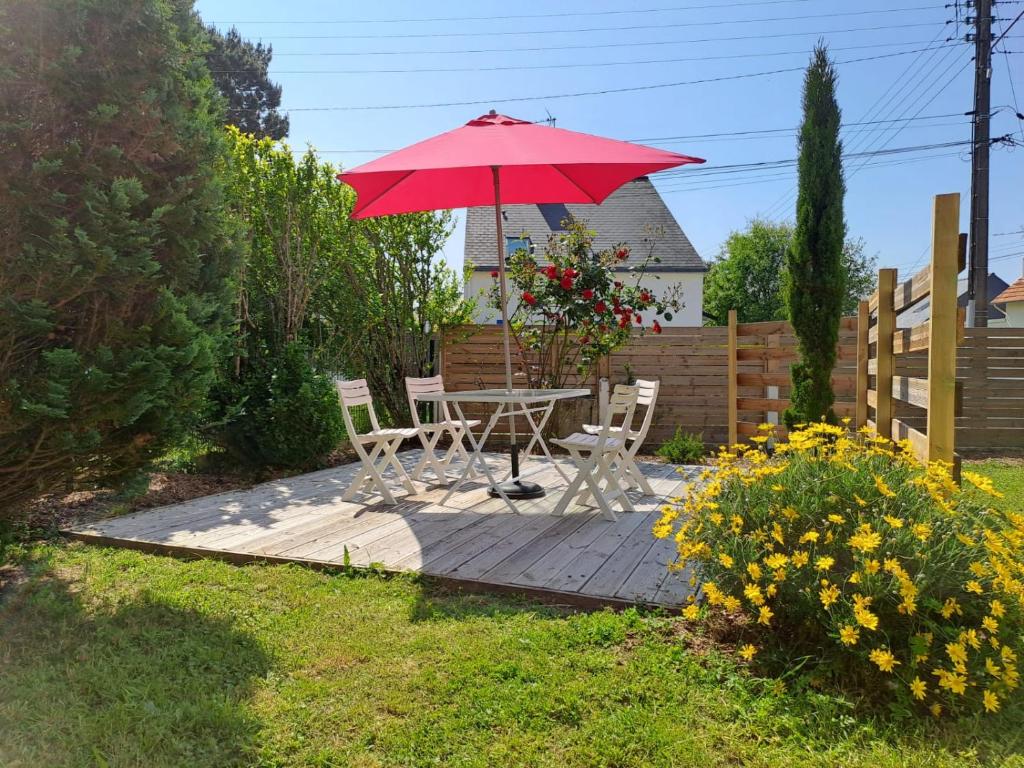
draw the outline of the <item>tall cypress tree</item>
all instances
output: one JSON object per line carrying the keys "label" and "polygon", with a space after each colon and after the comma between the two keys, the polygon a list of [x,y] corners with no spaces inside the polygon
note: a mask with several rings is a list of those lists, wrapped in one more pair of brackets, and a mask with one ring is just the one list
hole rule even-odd
{"label": "tall cypress tree", "polygon": [[787,254],[788,276],[785,293],[789,317],[798,339],[800,361],[791,367],[792,389],[791,406],[784,415],[787,425],[823,420],[835,421],[831,375],[835,363],[838,331],[845,291],[845,275],[842,262],[842,252],[846,229],[843,209],[844,185],[839,133],[841,116],[835,93],[837,75],[825,46],[818,43],[803,81],[803,118],[798,141],[798,194],[794,237]]}
{"label": "tall cypress tree", "polygon": [[220,174],[224,140],[218,101],[202,58],[204,32],[193,16],[191,0],[7,0],[0,7],[0,194],[0,515],[34,494],[127,480],[192,424],[202,410],[231,314],[227,280],[235,264],[230,225],[224,214]]}

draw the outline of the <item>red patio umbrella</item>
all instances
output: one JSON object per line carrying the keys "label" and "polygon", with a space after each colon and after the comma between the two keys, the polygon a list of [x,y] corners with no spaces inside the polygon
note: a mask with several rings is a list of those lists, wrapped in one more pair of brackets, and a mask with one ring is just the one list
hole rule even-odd
{"label": "red patio umbrella", "polygon": [[[620,186],[641,176],[689,163],[703,163],[703,159],[507,117],[493,110],[461,127],[403,148],[337,176],[340,180],[354,187],[359,195],[351,217],[356,218],[463,207],[495,205],[499,282],[507,390],[513,390],[501,204],[600,203]],[[537,496],[539,489],[520,482],[514,425],[510,425],[512,456],[512,496]]]}

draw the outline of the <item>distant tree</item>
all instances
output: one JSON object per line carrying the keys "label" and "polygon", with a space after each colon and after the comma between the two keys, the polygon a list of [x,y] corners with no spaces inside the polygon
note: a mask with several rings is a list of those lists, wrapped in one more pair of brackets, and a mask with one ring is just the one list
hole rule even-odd
{"label": "distant tree", "polygon": [[202,409],[231,313],[226,281],[235,263],[229,224],[222,212],[223,135],[214,91],[202,59],[203,34],[186,0],[5,0],[0,10],[0,216],[0,515],[35,494],[128,480],[193,424]]}
{"label": "distant tree", "polygon": [[824,45],[820,43],[815,49],[804,80],[803,99],[803,118],[798,143],[798,192],[794,238],[787,255],[786,306],[797,338],[801,360],[791,367],[792,382],[791,405],[784,417],[787,424],[836,419],[832,407],[834,400],[831,379],[846,288],[842,254],[846,229],[843,207],[845,188],[841,160],[842,145],[839,135],[841,113],[835,97],[836,72]]}
{"label": "distant tree", "polygon": [[[739,322],[754,322],[787,319],[784,289],[787,273],[786,254],[793,240],[793,226],[786,223],[774,223],[756,219],[749,222],[746,229],[732,232],[723,245],[717,258],[711,265],[704,284],[703,310],[710,323],[720,325],[725,323],[729,309],[736,309]],[[861,238],[847,240],[843,246],[842,261],[845,289],[842,311],[844,315],[854,314],[859,300],[872,292],[876,282],[876,258],[865,255],[865,243]]]}
{"label": "distant tree", "polygon": [[259,138],[282,139],[289,133],[289,118],[278,111],[281,103],[282,87],[270,80],[268,71],[272,56],[272,46],[245,40],[234,26],[224,34],[211,25],[207,29],[210,45],[206,57],[214,83],[227,102],[226,115],[227,124],[236,126],[244,133],[252,134]]}

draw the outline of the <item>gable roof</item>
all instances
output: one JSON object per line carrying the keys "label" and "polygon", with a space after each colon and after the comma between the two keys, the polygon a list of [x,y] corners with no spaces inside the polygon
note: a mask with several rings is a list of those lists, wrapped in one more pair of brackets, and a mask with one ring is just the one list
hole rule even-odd
{"label": "gable roof", "polygon": [[1024,277],[1021,277],[1008,286],[1005,290],[992,300],[992,303],[1007,303],[1011,302],[1024,301]]}
{"label": "gable roof", "polygon": [[[505,216],[503,227],[506,237],[517,237],[526,233],[537,247],[537,261],[542,261],[543,250],[549,235],[560,230],[560,222],[569,215],[586,222],[589,229],[595,232],[594,249],[599,251],[624,242],[637,254],[646,254],[652,240],[651,228],[662,230],[654,239],[654,256],[661,258],[660,263],[651,264],[651,272],[703,272],[708,269],[649,179],[641,177],[620,187],[601,204],[571,204],[515,205],[502,206]],[[467,210],[464,256],[476,269],[489,271],[497,268],[495,221],[493,207],[474,207]]]}

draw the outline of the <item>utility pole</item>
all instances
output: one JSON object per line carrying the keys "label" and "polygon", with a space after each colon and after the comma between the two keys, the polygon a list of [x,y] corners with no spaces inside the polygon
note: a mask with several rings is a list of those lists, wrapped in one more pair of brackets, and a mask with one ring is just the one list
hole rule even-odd
{"label": "utility pole", "polygon": [[992,0],[974,0],[975,14],[972,20],[975,28],[973,35],[975,46],[975,71],[972,143],[971,210],[969,249],[968,326],[985,327],[988,323],[988,298],[987,294],[989,227],[990,113],[991,90]]}

